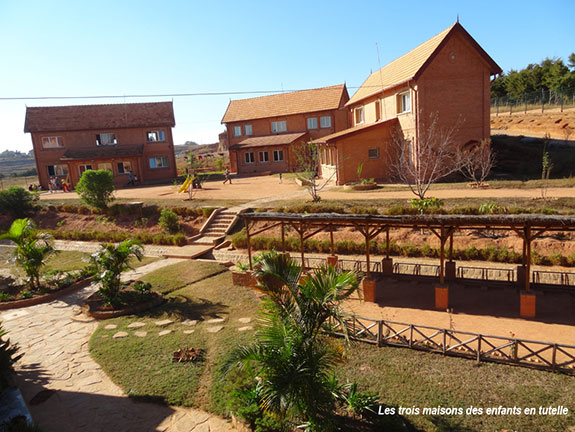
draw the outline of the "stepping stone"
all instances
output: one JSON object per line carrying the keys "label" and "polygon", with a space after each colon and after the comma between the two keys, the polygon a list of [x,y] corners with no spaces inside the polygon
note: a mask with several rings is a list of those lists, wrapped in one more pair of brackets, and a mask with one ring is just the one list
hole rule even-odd
{"label": "stepping stone", "polygon": [[158,336],[163,336],[171,333],[173,331],[171,330],[164,330],[160,332],[159,331]]}
{"label": "stepping stone", "polygon": [[225,327],[221,326],[215,326],[217,327],[213,327],[207,328],[207,331],[210,333],[216,333],[220,331]]}
{"label": "stepping stone", "polygon": [[106,334],[104,335],[102,335],[101,338],[108,338],[108,335]]}
{"label": "stepping stone", "polygon": [[105,330],[109,330],[116,329],[118,325],[110,324],[104,327]]}
{"label": "stepping stone", "polygon": [[238,328],[238,331],[245,331],[252,330],[253,328],[253,326],[244,326],[246,327],[242,327]]}
{"label": "stepping stone", "polygon": [[225,318],[214,318],[216,319],[211,319],[206,321],[207,324],[211,324],[222,323],[225,321]]}
{"label": "stepping stone", "polygon": [[191,330],[184,330],[183,333],[186,334],[191,334],[195,332],[195,330],[193,329]]}
{"label": "stepping stone", "polygon": [[190,320],[188,319],[184,321],[181,324],[188,326],[193,326],[197,325],[198,321],[199,320]]}
{"label": "stepping stone", "polygon": [[239,318],[238,321],[242,323],[246,323],[246,324],[251,322],[252,319],[250,317],[246,317],[244,318]]}
{"label": "stepping stone", "polygon": [[174,322],[172,321],[174,320],[166,319],[165,320],[157,321],[154,323],[158,326],[166,326]]}
{"label": "stepping stone", "polygon": [[115,333],[113,336],[114,339],[121,338],[123,338],[129,336],[129,334],[127,332],[122,331]]}
{"label": "stepping stone", "polygon": [[145,337],[147,336],[147,332],[145,331],[138,331],[134,332],[134,335],[138,337]]}
{"label": "stepping stone", "polygon": [[145,323],[141,322],[135,322],[130,324],[126,327],[131,328],[140,328],[146,325]]}

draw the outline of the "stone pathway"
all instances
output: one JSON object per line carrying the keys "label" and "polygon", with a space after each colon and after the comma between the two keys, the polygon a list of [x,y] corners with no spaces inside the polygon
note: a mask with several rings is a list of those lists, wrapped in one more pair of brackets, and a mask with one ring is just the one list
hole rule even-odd
{"label": "stone pathway", "polygon": [[[114,431],[223,432],[245,430],[234,428],[230,422],[199,410],[165,406],[158,404],[139,402],[126,396],[123,391],[110,380],[90,356],[87,342],[99,323],[95,320],[87,318],[81,313],[79,303],[96,290],[94,285],[52,302],[22,309],[11,310],[0,313],[0,318],[12,342],[18,343],[24,355],[16,366],[19,385],[34,419],[43,432],[102,431]],[[162,260],[136,270],[139,275],[174,262],[169,260]],[[138,332],[137,337],[145,337],[145,332]],[[126,278],[134,278],[134,274],[127,274]]]}

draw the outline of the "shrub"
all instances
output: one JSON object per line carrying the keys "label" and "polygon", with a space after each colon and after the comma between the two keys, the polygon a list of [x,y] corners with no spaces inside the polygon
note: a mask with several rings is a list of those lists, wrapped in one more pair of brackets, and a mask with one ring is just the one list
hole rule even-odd
{"label": "shrub", "polygon": [[99,209],[103,209],[107,208],[108,204],[113,200],[114,182],[113,174],[106,170],[86,170],[83,174],[76,186],[76,190],[83,202],[91,206]]}
{"label": "shrub", "polygon": [[17,186],[13,186],[6,190],[0,191],[0,213],[10,214],[14,219],[23,218],[37,209],[36,201],[38,200],[38,195],[31,193],[23,188]]}
{"label": "shrub", "polygon": [[180,229],[179,216],[175,213],[167,208],[162,209],[158,224],[165,232],[172,234],[177,233]]}
{"label": "shrub", "polygon": [[6,331],[2,327],[0,322],[0,394],[2,389],[8,386],[9,382],[9,378],[12,372],[12,365],[23,355],[16,355],[18,347],[10,344],[10,341],[6,337]]}
{"label": "shrub", "polygon": [[425,198],[421,199],[413,198],[410,202],[413,208],[417,209],[420,214],[427,213],[433,213],[438,210],[443,206],[444,202],[437,198],[434,197],[430,198]]}
{"label": "shrub", "polygon": [[216,208],[214,207],[204,207],[201,209],[203,217],[208,218]]}

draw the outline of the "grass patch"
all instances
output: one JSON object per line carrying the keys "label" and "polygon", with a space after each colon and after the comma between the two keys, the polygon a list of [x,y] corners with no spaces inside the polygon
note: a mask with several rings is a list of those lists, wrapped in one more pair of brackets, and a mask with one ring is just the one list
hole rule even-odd
{"label": "grass patch", "polygon": [[[91,338],[89,346],[91,354],[113,381],[122,387],[130,396],[177,405],[194,406],[223,415],[227,414],[224,397],[214,399],[213,394],[223,394],[217,372],[222,361],[237,343],[247,343],[251,336],[252,331],[238,332],[238,328],[246,325],[237,320],[242,317],[255,317],[257,302],[254,292],[248,288],[233,286],[230,272],[218,273],[220,266],[214,264],[190,261],[163,268],[161,271],[150,273],[157,282],[163,272],[165,280],[170,280],[177,275],[185,275],[188,281],[198,281],[194,283],[184,283],[184,287],[170,293],[164,305],[136,316],[126,316],[102,322]],[[196,363],[171,363],[172,353],[182,347],[203,348],[206,354],[203,361]],[[147,336],[143,338],[135,337],[128,324],[136,321],[147,323],[137,331],[148,331]],[[165,318],[171,319],[175,322],[162,329],[153,323]],[[223,317],[227,320],[222,324],[209,324],[204,321],[216,317]],[[179,322],[187,319],[200,320],[196,327],[185,326]],[[117,339],[111,338],[118,331],[127,331],[131,337]],[[223,329],[217,333],[208,333],[207,328],[223,324]],[[174,330],[166,336],[158,336],[158,332],[165,329]],[[119,328],[112,330],[104,330],[107,324],[116,324]],[[196,330],[191,334],[183,334],[184,330]]]}
{"label": "grass patch", "polygon": [[478,367],[473,361],[397,348],[377,348],[363,344],[354,343],[349,354],[349,360],[336,370],[341,380],[356,381],[362,391],[371,391],[379,395],[381,403],[391,406],[416,407],[467,407],[472,406],[484,408],[491,407],[534,407],[554,405],[562,405],[568,407],[570,415],[564,416],[521,415],[517,416],[465,416],[406,416],[406,420],[416,427],[411,430],[437,431],[450,430],[459,431],[516,430],[551,431],[568,430],[575,422],[575,418],[571,414],[575,408],[575,403],[572,397],[575,391],[575,377],[517,367],[483,363]]}
{"label": "grass patch", "polygon": [[141,280],[151,283],[156,291],[165,294],[173,292],[203,279],[211,277],[226,271],[227,268],[215,262],[208,262],[194,261],[192,266],[190,262],[187,261],[168,266],[150,273],[142,277]]}

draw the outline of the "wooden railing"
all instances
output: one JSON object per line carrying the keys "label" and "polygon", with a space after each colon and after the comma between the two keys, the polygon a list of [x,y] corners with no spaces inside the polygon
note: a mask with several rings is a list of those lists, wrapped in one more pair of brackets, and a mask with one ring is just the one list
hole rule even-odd
{"label": "wooden railing", "polygon": [[515,269],[505,268],[471,267],[473,266],[457,266],[457,277],[463,279],[476,279],[488,281],[499,281],[516,282]]}
{"label": "wooden railing", "polygon": [[575,375],[575,346],[507,337],[488,335],[442,328],[383,320],[378,320],[356,316],[350,316],[344,320],[344,329],[339,323],[331,322],[330,333],[340,336],[348,335],[350,339],[368,343],[379,346],[388,346],[403,347],[476,360],[478,362],[495,362],[553,371]]}
{"label": "wooden railing", "polygon": [[413,263],[409,263],[395,262],[393,266],[393,270],[394,274],[407,274],[415,276],[439,276],[439,265],[429,264]]}

